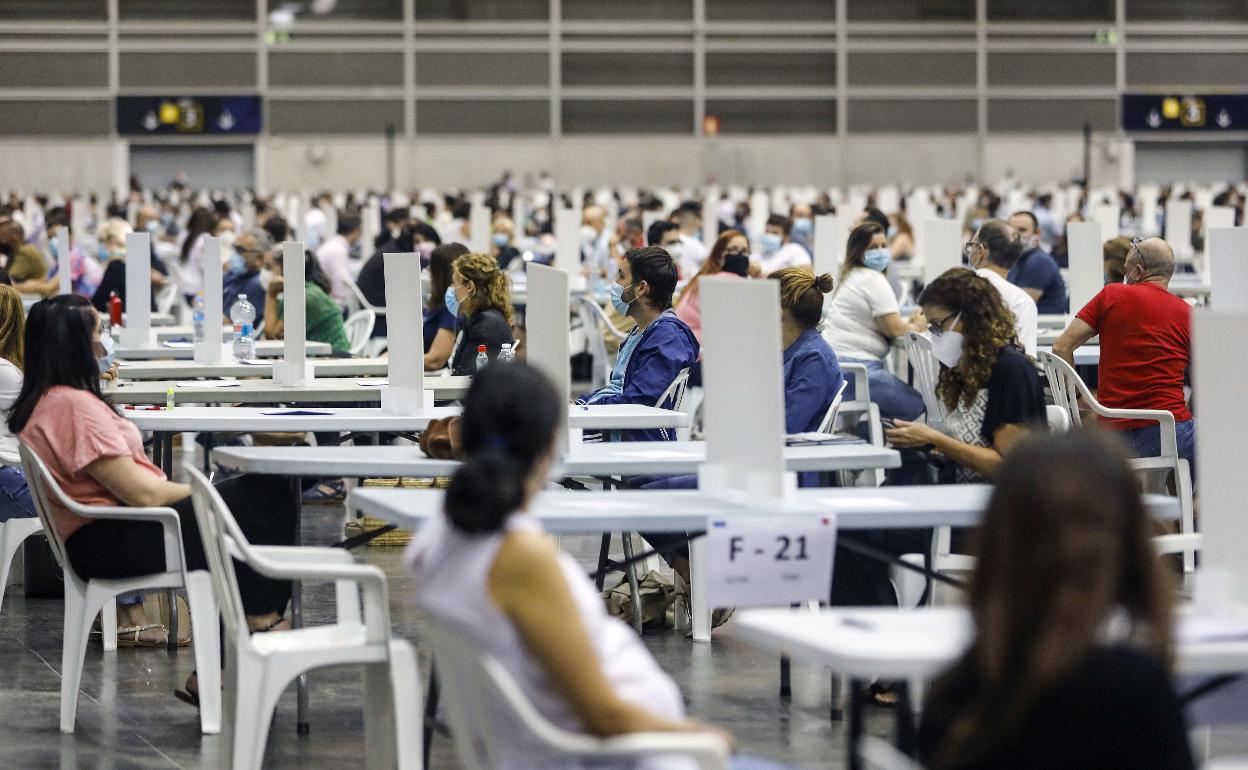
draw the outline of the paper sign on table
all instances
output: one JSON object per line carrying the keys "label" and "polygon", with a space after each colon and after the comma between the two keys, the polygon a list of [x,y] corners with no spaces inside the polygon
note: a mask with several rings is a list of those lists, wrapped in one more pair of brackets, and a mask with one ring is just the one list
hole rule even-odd
{"label": "paper sign on table", "polygon": [[241,382],[237,381],[223,380],[198,380],[194,381],[185,381],[175,382],[175,387],[180,388],[220,388],[241,387]]}
{"label": "paper sign on table", "polygon": [[711,520],[706,536],[709,561],[708,604],[713,607],[777,606],[815,599],[827,599],[830,591],[836,534],[836,516],[817,514],[806,516],[736,516]]}

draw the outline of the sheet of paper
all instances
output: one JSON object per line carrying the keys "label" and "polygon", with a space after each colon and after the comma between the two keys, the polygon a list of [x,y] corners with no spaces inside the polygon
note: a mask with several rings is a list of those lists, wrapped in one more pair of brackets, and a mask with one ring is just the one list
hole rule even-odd
{"label": "sheet of paper", "polygon": [[577,500],[575,505],[578,510],[595,511],[599,512],[622,511],[633,511],[639,508],[638,503],[621,502],[617,501],[592,499],[589,495],[585,495],[586,498],[591,498],[583,501]]}
{"label": "sheet of paper", "polygon": [[663,450],[639,450],[637,451],[629,451],[618,453],[622,457],[629,457],[643,459],[659,460],[666,459],[686,459],[692,456],[692,452],[685,451]]}
{"label": "sheet of paper", "polygon": [[220,380],[195,380],[193,381],[187,381],[175,382],[175,387],[180,388],[222,388],[241,387],[240,381]]}
{"label": "sheet of paper", "polygon": [[355,383],[360,386],[367,387],[376,387],[387,386],[389,382],[388,378],[356,378]]}
{"label": "sheet of paper", "polygon": [[898,500],[881,497],[856,497],[851,499],[820,498],[815,502],[835,508],[847,508],[857,510],[897,510],[906,508],[904,503]]}
{"label": "sheet of paper", "polygon": [[191,341],[168,340],[162,343],[164,347],[174,349],[193,349],[195,344]]}

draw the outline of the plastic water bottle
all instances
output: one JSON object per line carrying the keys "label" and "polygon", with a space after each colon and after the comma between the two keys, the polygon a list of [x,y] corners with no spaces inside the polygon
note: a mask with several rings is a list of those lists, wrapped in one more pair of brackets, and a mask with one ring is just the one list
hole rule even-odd
{"label": "plastic water bottle", "polygon": [[477,350],[476,363],[476,371],[481,371],[489,363],[489,359],[485,345],[479,345]]}
{"label": "plastic water bottle", "polygon": [[230,310],[230,318],[233,325],[233,354],[236,359],[244,361],[254,359],[256,355],[254,324],[256,317],[256,309],[248,300],[246,294],[240,294]]}
{"label": "plastic water bottle", "polygon": [[498,356],[497,361],[501,363],[512,363],[515,359],[515,355],[511,343],[503,343]]}
{"label": "plastic water bottle", "polygon": [[196,346],[204,342],[206,338],[205,331],[205,303],[204,294],[201,290],[196,296],[193,303],[193,311],[192,315],[193,327],[193,339]]}

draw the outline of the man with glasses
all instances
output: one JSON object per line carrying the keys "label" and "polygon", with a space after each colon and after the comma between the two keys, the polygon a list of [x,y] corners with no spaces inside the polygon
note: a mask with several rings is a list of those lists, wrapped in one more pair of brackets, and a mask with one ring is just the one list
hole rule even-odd
{"label": "man with glasses", "polygon": [[238,236],[233,247],[242,260],[241,268],[235,259],[235,266],[223,276],[223,310],[227,314],[240,294],[245,294],[256,310],[256,325],[263,321],[265,290],[261,284],[259,276],[264,257],[275,246],[267,230],[257,227]]}
{"label": "man with glasses", "polygon": [[1029,211],[1018,211],[1009,216],[1008,223],[1017,233],[1023,244],[1023,253],[1013,268],[1009,270],[1008,281],[1022,289],[1035,301],[1039,314],[1064,314],[1068,312],[1069,301],[1066,284],[1060,273],[1057,261],[1041,247],[1037,216]]}
{"label": "man with glasses", "polygon": [[[1160,238],[1143,239],[1134,237],[1124,263],[1124,283],[1107,285],[1080,311],[1053,346],[1053,353],[1074,365],[1074,351],[1099,333],[1101,350],[1098,401],[1108,408],[1167,410],[1174,414],[1179,455],[1191,461],[1194,453],[1194,420],[1184,398],[1184,384],[1190,360],[1190,307],[1167,289],[1175,266],[1172,247]],[[1140,457],[1159,455],[1159,425],[1154,421],[1107,419],[1102,421],[1107,427],[1121,431]]]}

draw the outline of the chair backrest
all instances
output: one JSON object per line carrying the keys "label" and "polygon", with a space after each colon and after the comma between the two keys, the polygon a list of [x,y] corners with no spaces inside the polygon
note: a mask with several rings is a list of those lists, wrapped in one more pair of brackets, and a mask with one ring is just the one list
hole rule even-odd
{"label": "chair backrest", "polygon": [[169,282],[157,290],[154,299],[155,307],[157,312],[166,314],[170,313],[179,291],[176,283]]}
{"label": "chair backrest", "polygon": [[905,349],[907,358],[914,373],[915,385],[925,404],[928,423],[942,423],[947,415],[946,407],[936,395],[936,387],[939,376],[939,363],[933,354],[931,340],[916,332],[907,332],[905,339]]}
{"label": "chair backrest", "polygon": [[1069,431],[1071,427],[1070,418],[1065,408],[1052,404],[1046,406],[1046,411],[1047,421],[1050,432],[1055,433],[1063,433]]}
{"label": "chair backrest", "polygon": [[819,433],[833,433],[836,417],[842,402],[843,396],[848,384],[848,380],[843,379],[842,383],[832,401],[818,429]]}
{"label": "chair backrest", "polygon": [[184,466],[189,478],[192,491],[192,503],[212,580],[214,593],[219,603],[228,638],[237,640],[244,637],[248,628],[233,559],[245,560],[250,546],[225,502],[212,484],[199,470],[188,464]]}
{"label": "chair backrest", "polygon": [[352,314],[344,323],[344,329],[350,345],[350,351],[352,355],[360,355],[371,338],[377,316],[375,311],[370,308],[365,308]]}
{"label": "chair backrest", "polygon": [[676,377],[656,402],[655,406],[683,412],[686,405],[686,401],[690,371],[690,367],[685,367],[678,373]]}
{"label": "chair backrest", "polygon": [[607,352],[603,327],[617,337],[619,333],[597,302],[586,296],[579,296],[577,300],[577,311],[586,337],[590,355],[594,365],[591,380],[592,389],[597,390],[605,386],[609,378],[612,363]]}
{"label": "chair backrest", "polygon": [[1054,404],[1066,413],[1069,426],[1080,427],[1082,423],[1077,401],[1081,395],[1088,401],[1095,401],[1075,370],[1064,360],[1048,351],[1040,351],[1038,356],[1048,381]]}
{"label": "chair backrest", "polygon": [[379,308],[368,301],[356,282],[348,277],[342,278],[350,291],[355,304],[357,304],[360,308],[378,310]]}
{"label": "chair backrest", "polygon": [[63,540],[57,528],[48,491],[52,490],[54,496],[63,496],[58,485],[41,459],[25,443],[19,443],[19,455],[28,483],[28,488],[38,516],[47,535],[49,544],[57,563],[61,566],[66,580],[71,580],[81,587],[86,584],[73,571],[68,561]]}

